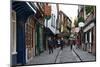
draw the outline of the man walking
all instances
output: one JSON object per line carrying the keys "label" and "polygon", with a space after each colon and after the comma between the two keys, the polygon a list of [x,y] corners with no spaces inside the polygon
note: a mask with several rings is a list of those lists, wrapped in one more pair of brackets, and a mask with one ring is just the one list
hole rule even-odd
{"label": "man walking", "polygon": [[51,37],[49,37],[48,42],[49,54],[53,53],[53,39],[52,41]]}
{"label": "man walking", "polygon": [[54,36],[53,41],[53,45],[54,49],[55,49],[57,45],[56,38]]}
{"label": "man walking", "polygon": [[64,42],[63,38],[61,38],[61,43],[60,47],[61,45],[61,50],[63,50]]}
{"label": "man walking", "polygon": [[73,43],[71,39],[70,41],[70,45],[71,51],[73,48]]}
{"label": "man walking", "polygon": [[61,46],[61,42],[60,37],[57,41],[57,47],[60,47]]}

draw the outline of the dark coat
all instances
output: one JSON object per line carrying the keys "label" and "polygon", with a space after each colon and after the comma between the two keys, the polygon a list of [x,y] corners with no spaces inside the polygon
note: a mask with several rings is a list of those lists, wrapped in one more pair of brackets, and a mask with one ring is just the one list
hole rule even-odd
{"label": "dark coat", "polygon": [[53,46],[53,41],[52,40],[48,40],[48,46]]}
{"label": "dark coat", "polygon": [[61,45],[64,45],[65,43],[62,39],[61,41]]}

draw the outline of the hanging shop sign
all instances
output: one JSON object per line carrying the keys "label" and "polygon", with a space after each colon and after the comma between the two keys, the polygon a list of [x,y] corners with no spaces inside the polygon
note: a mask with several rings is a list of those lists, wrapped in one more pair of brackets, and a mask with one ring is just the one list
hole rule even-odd
{"label": "hanging shop sign", "polygon": [[51,6],[49,5],[45,5],[44,10],[45,15],[47,16],[51,16]]}

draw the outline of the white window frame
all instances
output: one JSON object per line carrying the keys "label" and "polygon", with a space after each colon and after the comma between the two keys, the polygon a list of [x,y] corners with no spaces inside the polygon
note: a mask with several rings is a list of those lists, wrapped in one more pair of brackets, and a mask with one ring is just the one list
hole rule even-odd
{"label": "white window frame", "polygon": [[11,21],[11,54],[17,54],[16,47],[16,12],[13,10],[12,9],[11,18],[12,16]]}

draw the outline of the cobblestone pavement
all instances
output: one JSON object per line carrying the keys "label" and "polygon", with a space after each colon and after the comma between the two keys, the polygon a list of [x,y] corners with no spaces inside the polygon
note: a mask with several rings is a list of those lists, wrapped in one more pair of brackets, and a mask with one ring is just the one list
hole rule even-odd
{"label": "cobblestone pavement", "polygon": [[55,48],[57,49],[54,49],[53,53],[49,54],[49,51],[44,51],[44,52],[39,55],[41,56],[36,56],[27,64],[42,64],[55,63],[57,55],[60,50],[60,48]]}
{"label": "cobblestone pavement", "polygon": [[36,56],[29,62],[26,64],[42,64],[55,63],[63,63],[67,62],[65,63],[69,62],[67,63],[71,62],[75,62],[88,61],[95,61],[96,60],[95,56],[94,56],[91,54],[87,52],[80,49],[76,49],[74,46],[72,51],[69,46],[66,46],[66,48],[65,46],[63,50],[59,50],[61,49],[59,48],[54,49],[54,52],[51,54],[50,55],[48,51],[44,51],[44,52],[39,55],[41,56]]}
{"label": "cobblestone pavement", "polygon": [[93,54],[86,52],[88,51],[84,51],[80,49],[77,49],[74,47],[73,51],[77,54],[81,61],[96,61],[96,56],[92,55]]}

